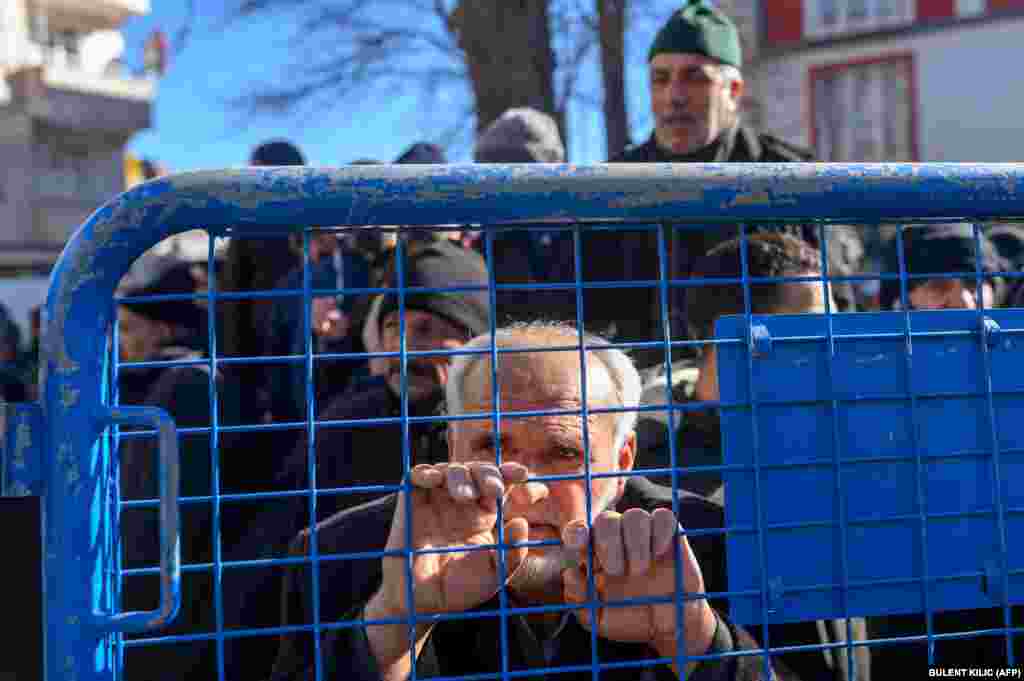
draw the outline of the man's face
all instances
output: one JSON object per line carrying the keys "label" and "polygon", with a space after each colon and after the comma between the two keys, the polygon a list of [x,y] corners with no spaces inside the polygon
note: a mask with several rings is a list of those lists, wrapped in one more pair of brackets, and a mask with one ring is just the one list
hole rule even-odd
{"label": "man's face", "polygon": [[[454,350],[464,345],[469,335],[458,326],[437,315],[419,310],[406,310],[405,325],[406,351]],[[449,356],[408,358],[407,363],[407,377],[408,399],[413,402],[426,398],[446,385],[450,360]],[[392,311],[381,322],[381,344],[383,352],[398,352],[400,348],[400,317],[398,311]],[[401,394],[400,357],[388,358],[386,376],[388,384],[395,394]]]}
{"label": "man's face", "polygon": [[118,310],[118,338],[120,354],[120,360],[129,362],[144,361],[154,356],[159,348],[163,338],[164,325],[141,316],[122,306]]}
{"label": "man's face", "polygon": [[[500,411],[581,410],[580,364],[577,352],[505,354],[499,360]],[[523,418],[501,418],[501,454],[503,462],[515,461],[528,467],[531,477],[583,475],[586,469],[582,417],[578,415],[548,415]],[[583,478],[526,484],[522,489],[510,494],[504,508],[505,518],[524,517],[529,523],[529,540],[559,540],[566,525],[575,520],[587,520],[588,486]],[[588,414],[589,464],[592,473],[632,470],[636,438],[630,437],[617,452],[614,440],[615,416],[611,414]],[[490,419],[460,421],[451,427],[449,452],[452,462],[495,461],[494,423]],[[540,593],[552,590],[560,592],[560,573],[563,568],[561,546],[532,547],[522,580],[514,580],[520,593]],[[490,358],[483,358],[470,367],[463,380],[464,412],[486,413],[493,410]],[[589,487],[591,518],[615,504],[624,489],[626,477],[593,478]],[[587,378],[588,396],[613,396],[611,378],[596,359],[592,359]],[[609,406],[608,399],[590,399],[592,407]]]}
{"label": "man's face", "polygon": [[710,58],[697,54],[663,53],[655,56],[649,65],[652,111],[655,123],[655,136],[659,147],[674,154],[691,153],[714,142],[722,132],[734,123],[743,87],[742,80],[727,81],[723,76],[719,64]]}
{"label": "man's face", "polygon": [[[925,281],[909,291],[908,298],[912,309],[925,310],[950,309],[976,309],[981,306],[977,294],[974,282],[957,279],[934,279]],[[991,282],[982,282],[981,293],[984,303],[984,307],[989,308],[994,304],[994,292]]]}

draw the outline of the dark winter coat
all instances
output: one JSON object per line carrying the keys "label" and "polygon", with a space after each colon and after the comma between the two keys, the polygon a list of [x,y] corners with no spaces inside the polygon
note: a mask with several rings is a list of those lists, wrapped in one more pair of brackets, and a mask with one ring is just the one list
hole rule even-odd
{"label": "dark winter coat", "polygon": [[[208,364],[166,368],[122,369],[119,384],[119,403],[126,405],[158,406],[167,411],[179,429],[210,427],[210,373]],[[126,649],[124,678],[130,681],[170,681],[188,677],[197,670],[200,660],[212,653],[212,642],[197,642],[186,646],[156,645]],[[122,436],[120,446],[122,500],[156,499],[158,495],[157,453],[153,437],[142,439]],[[182,571],[182,609],[172,626],[158,632],[162,636],[210,631],[214,624],[212,571]],[[159,564],[159,527],[156,507],[122,509],[121,521],[125,568],[153,567]],[[211,437],[209,433],[179,434],[180,480],[179,494],[183,497],[204,496],[212,493]],[[213,559],[213,541],[210,502],[180,504],[181,559],[183,564],[210,563]],[[146,610],[154,608],[159,600],[160,587],[157,575],[127,576],[122,587],[124,610]],[[240,400],[236,384],[218,370],[215,380],[220,425],[239,425]],[[204,354],[193,348],[167,347],[152,359],[186,361],[201,359]],[[232,434],[219,435],[219,451],[223,459],[232,451]]]}
{"label": "dark winter coat", "polygon": [[[315,432],[317,490],[326,490],[362,486],[396,486],[403,476],[401,411],[400,402],[382,378],[358,379],[347,392],[335,398],[319,415],[319,421],[355,421],[368,419],[395,418],[395,423],[366,426],[318,426]],[[224,546],[225,560],[248,560],[286,557],[290,540],[310,524],[309,497],[302,495],[242,506],[248,512],[245,530],[237,541]],[[278,626],[281,609],[280,592],[284,571],[280,566],[230,570],[224,572],[225,618],[226,626],[250,628]],[[266,636],[235,638],[225,643],[226,679],[264,679],[272,665],[276,648]],[[274,486],[278,490],[308,490],[309,439],[304,431],[293,436],[293,450],[281,463],[281,471]],[[411,465],[436,460],[443,445],[437,438],[437,425],[414,423],[409,425]],[[392,487],[379,491],[317,495],[317,518],[322,520],[336,512],[386,495]],[[434,415],[439,403],[439,396],[410,405],[410,416]]]}
{"label": "dark winter coat", "polygon": [[[416,678],[500,672],[501,666],[499,618],[442,621],[435,626],[417,662]],[[384,550],[397,497],[393,495],[334,515],[317,528],[319,554],[379,552]],[[380,559],[326,561],[320,564],[320,622],[356,619],[381,582]],[[365,681],[380,679],[362,626],[334,630],[322,637],[323,678]],[[313,643],[310,635],[285,635],[272,677],[273,681],[304,681],[313,677]],[[308,566],[302,565],[290,569],[283,596],[284,625],[311,624],[311,583]],[[516,671],[547,666],[541,647],[524,618],[509,617],[509,667]],[[725,591],[725,560],[721,534],[706,534],[689,538],[702,569],[708,592]],[[705,662],[689,678],[695,681],[761,679],[763,658],[755,655]],[[549,666],[587,666],[591,663],[590,636],[572,616],[556,638],[559,647]],[[672,491],[635,476],[627,482],[626,492],[617,507],[621,511],[636,507],[651,510],[672,505]],[[722,527],[721,508],[706,499],[687,493],[678,493],[681,522],[689,530]],[[757,649],[757,645],[747,633],[719,614],[719,627],[711,653]],[[656,656],[647,646],[599,639],[600,658],[603,663],[644,659]],[[663,666],[644,671],[640,668],[603,669],[601,678],[633,681],[675,679],[669,668]],[[298,537],[294,548],[297,555],[307,554],[311,537],[308,531]],[[593,673],[587,670],[556,675],[560,679],[590,679]],[[778,679],[799,678],[772,659]],[[497,598],[479,607],[479,611],[496,609]],[[712,602],[718,613],[724,612],[723,604]]]}

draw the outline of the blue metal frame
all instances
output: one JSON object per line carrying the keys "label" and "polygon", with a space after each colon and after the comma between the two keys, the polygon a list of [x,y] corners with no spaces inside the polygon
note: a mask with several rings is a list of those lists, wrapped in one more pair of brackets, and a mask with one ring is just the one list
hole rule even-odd
{"label": "blue metal frame", "polygon": [[[109,681],[116,671],[115,585],[109,583],[118,568],[117,511],[109,502],[116,497],[116,468],[103,434],[107,426],[108,334],[114,317],[114,290],[134,259],[166,237],[202,225],[212,236],[263,236],[333,226],[485,224],[489,238],[502,225],[542,222],[573,226],[579,262],[579,229],[616,229],[623,223],[687,223],[695,226],[739,222],[835,222],[869,224],[950,219],[989,220],[1024,217],[1024,167],[1017,165],[967,164],[711,164],[707,165],[499,166],[360,166],[331,170],[303,168],[251,169],[189,173],[148,182],[116,198],[97,211],[72,237],[53,272],[45,313],[41,380],[46,449],[41,461],[45,508],[46,639],[47,679]],[[309,472],[313,472],[314,421],[312,415],[303,423],[238,428],[261,430],[305,427],[310,436]],[[638,285],[668,289],[702,283],[669,281],[665,269]],[[312,387],[312,347],[302,357],[260,358],[261,362],[304,361]],[[208,303],[258,295],[218,293],[212,271]],[[306,300],[303,325],[309,337],[311,287],[307,268],[302,293]],[[181,429],[182,433],[208,432],[214,447],[219,433],[233,429],[214,422],[210,428]],[[315,517],[317,495],[328,491],[313,489],[295,493],[308,496],[311,519]],[[208,367],[252,358],[218,358],[213,344]],[[223,647],[223,616],[218,598],[217,647]],[[215,487],[212,497],[216,525],[220,502],[228,498]],[[582,283],[576,282],[563,288],[587,288],[616,285],[608,282]],[[666,347],[666,342],[621,344],[621,347]],[[314,580],[319,578],[315,536],[312,559]],[[225,565],[218,552],[212,567],[218,575]],[[413,420],[404,411],[399,421],[405,430]],[[403,347],[398,355],[405,361],[415,355]],[[211,371],[210,400],[217,400]],[[339,627],[318,622],[316,631]],[[665,255],[665,245],[659,236],[659,254]]]}

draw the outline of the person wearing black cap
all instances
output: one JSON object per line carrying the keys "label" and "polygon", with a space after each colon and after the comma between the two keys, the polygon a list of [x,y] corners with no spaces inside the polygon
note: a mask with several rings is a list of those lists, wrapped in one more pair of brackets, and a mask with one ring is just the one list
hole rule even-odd
{"label": "person wearing black cap", "polygon": [[[357,289],[380,285],[374,279],[372,269],[381,265],[373,259],[386,259],[389,249],[383,248],[382,232],[368,228],[359,230],[352,235],[337,236],[329,232],[314,233],[310,238],[310,269],[311,287],[315,289]],[[359,331],[369,306],[366,296],[355,294],[315,297],[311,306],[311,329],[314,335],[313,346],[315,352],[348,354],[364,351]],[[270,409],[274,422],[299,420],[305,415],[306,375],[304,364],[290,364],[276,367],[269,372]],[[287,355],[304,354],[306,345],[303,335],[303,305],[299,298],[283,298],[274,301],[266,344],[269,355]],[[351,378],[363,373],[365,362],[336,361],[317,363],[314,393],[318,404],[331,399],[345,390]],[[443,150],[435,144],[417,141],[396,158],[396,164],[446,164]],[[275,285],[280,289],[302,289],[305,268],[300,264]],[[302,234],[292,234],[292,245],[301,258]],[[377,165],[372,159],[359,159],[351,165]],[[368,243],[366,235],[376,238],[376,244]],[[361,240],[361,249],[355,242]]]}
{"label": "person wearing black cap", "polygon": [[[401,429],[397,424],[366,428],[323,428],[317,432],[316,442],[319,471],[318,488],[373,484],[397,484],[403,473],[402,460],[360,456],[360,452],[401,451]],[[488,291],[475,291],[405,294],[405,341],[407,351],[453,350],[490,327]],[[438,288],[462,286],[487,286],[488,274],[482,258],[475,253],[441,241],[407,246],[405,255],[404,286],[408,288]],[[320,420],[363,419],[399,415],[401,405],[401,362],[396,357],[387,359],[387,366],[382,376],[361,381],[320,410]],[[409,358],[406,363],[407,395],[410,415],[431,415],[438,409],[442,398],[450,356]],[[377,314],[382,352],[398,352],[401,342],[399,301],[397,294],[386,294]],[[306,442],[299,442],[289,463],[290,488],[305,487],[307,453]],[[317,506],[324,517],[341,508],[359,503],[377,495],[348,494],[322,498]],[[411,424],[413,435],[418,435],[424,424]],[[388,284],[397,285],[393,263]]]}
{"label": "person wearing black cap", "polygon": [[[742,122],[741,103],[746,85],[742,77],[743,57],[739,34],[733,22],[723,12],[704,0],[690,0],[673,13],[655,36],[648,53],[650,91],[654,130],[646,141],[610,159],[610,163],[804,162],[813,160],[813,152],[757,130]],[[666,234],[670,272],[675,279],[688,277],[697,259],[718,244],[738,236],[737,227],[707,227],[703,229],[671,230]],[[626,266],[630,275],[622,278],[650,279],[659,277],[657,232],[645,232],[635,245],[624,243],[620,251],[632,254]],[[646,301],[639,305],[649,314],[636,314],[628,335],[645,339],[660,338],[661,319],[657,289],[646,289]],[[679,289],[670,304],[671,327],[674,339],[686,337],[684,289]],[[752,227],[756,231],[788,231],[819,248],[817,229],[798,225]],[[841,312],[852,309],[855,300],[851,286],[842,283],[834,290]],[[835,274],[850,274],[836,253],[830,248],[830,270]]]}
{"label": "person wearing black cap", "polygon": [[[976,242],[973,227],[966,223],[911,226],[902,231],[904,272],[916,276],[936,274],[936,278],[909,278],[906,284],[907,294],[904,302],[899,279],[889,279],[881,282],[880,305],[882,310],[905,309],[976,309],[983,305],[988,308],[1001,306],[1005,291],[1003,279],[991,275],[1009,270],[1009,264],[998,252],[988,237],[980,233]],[[889,242],[886,252],[884,267],[886,274],[894,275],[901,272],[897,236]],[[977,286],[977,275],[980,270],[982,276],[981,287]]]}
{"label": "person wearing black cap", "polygon": [[442,148],[435,144],[424,142],[418,142],[413,144],[408,148],[396,159],[395,163],[400,164],[445,164],[448,162],[445,154]]}
{"label": "person wearing black cap", "polygon": [[[152,302],[123,302],[118,309],[119,358],[122,362],[165,361],[193,362],[206,357],[207,313],[194,299]],[[119,404],[157,406],[167,411],[180,429],[211,426],[210,366],[194,364],[141,368],[121,367],[119,373]],[[186,650],[163,646],[131,648],[125,656],[125,679],[145,681],[186,678],[210,644],[198,643]],[[120,444],[120,473],[122,500],[152,499],[158,495],[157,459],[154,438],[122,437]],[[125,568],[151,567],[159,563],[157,508],[137,507],[122,509],[121,522]],[[207,572],[186,572],[183,576],[182,612],[165,634],[185,634],[208,630],[214,623],[207,595],[212,591],[212,575]],[[211,494],[211,437],[207,433],[180,436],[180,495],[203,496]],[[191,504],[181,508],[181,551],[183,563],[206,563],[213,559],[209,504]],[[135,297],[195,293],[197,285],[192,262],[154,262],[157,273],[149,282],[133,285],[121,292],[124,297]],[[160,585],[155,575],[127,577],[123,587],[124,610],[147,610],[159,599]],[[240,401],[236,383],[217,370],[214,375],[220,425],[238,425]],[[222,456],[231,445],[231,434],[222,434],[218,445]]]}
{"label": "person wearing black cap", "polygon": [[[409,244],[404,250],[404,287],[426,288],[481,286],[484,290],[461,292],[412,293],[405,295],[405,342],[407,351],[454,350],[489,327],[488,273],[480,255],[442,241]],[[403,429],[399,423],[362,426],[319,426],[315,433],[316,487],[320,490],[368,485],[398,485],[403,477]],[[327,421],[397,418],[402,414],[400,359],[390,357],[385,375],[355,380],[351,387],[318,411],[318,420]],[[249,524],[249,531],[242,542],[229,550],[230,558],[241,560],[283,556],[296,535],[310,523],[308,500],[303,496],[269,504]],[[280,615],[281,570],[271,568],[225,573],[225,613],[231,612],[233,626],[275,626]],[[408,414],[413,417],[438,414],[451,356],[408,358],[407,363]],[[273,664],[273,646],[268,650],[265,637],[234,639],[226,649],[232,678],[264,678]],[[304,430],[283,467],[279,489],[308,490],[309,440]],[[443,423],[409,423],[410,456],[414,464],[437,457]],[[398,352],[400,311],[396,294],[389,294],[382,302],[378,319],[384,352]],[[360,492],[318,496],[317,516],[320,520],[339,510],[363,503],[385,493]],[[395,267],[392,263],[389,285],[395,285]],[[303,556],[303,546],[293,545],[292,552]]]}

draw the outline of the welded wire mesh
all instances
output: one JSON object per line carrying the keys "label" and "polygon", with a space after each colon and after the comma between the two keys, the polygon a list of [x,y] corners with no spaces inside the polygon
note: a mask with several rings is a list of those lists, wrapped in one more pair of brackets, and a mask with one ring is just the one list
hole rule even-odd
{"label": "welded wire mesh", "polygon": [[[117,637],[124,678],[135,679],[182,664],[197,678],[349,678],[338,640],[362,640],[355,630],[400,624],[414,640],[425,624],[435,627],[437,665],[413,667],[412,677],[517,678],[546,674],[607,678],[670,673],[670,667],[754,657],[763,672],[820,670],[835,678],[867,678],[862,651],[871,652],[871,674],[884,679],[899,664],[950,664],[965,648],[942,650],[957,640],[999,640],[1003,659],[965,658],[963,664],[1013,665],[1019,660],[1019,566],[1012,535],[1021,510],[1006,492],[1020,466],[1020,452],[1003,445],[1016,426],[993,386],[992,331],[1012,340],[1016,329],[991,322],[991,310],[1006,302],[1020,274],[1011,262],[994,271],[980,259],[987,224],[969,222],[975,242],[973,269],[937,272],[913,270],[904,237],[908,225],[935,221],[902,219],[887,247],[896,252],[897,272],[877,258],[852,271],[834,272],[832,220],[731,221],[725,214],[720,225],[667,219],[641,222],[563,218],[556,222],[466,225],[482,234],[479,250],[489,270],[486,285],[406,286],[408,255],[421,246],[406,237],[452,227],[285,228],[259,233],[266,250],[288,253],[289,242],[299,250],[291,262],[301,285],[248,290],[223,286],[230,263],[219,259],[215,232],[205,264],[207,290],[119,300],[141,315],[145,305],[190,301],[205,311],[201,343],[180,354],[120,361],[115,350],[124,331],[115,325],[110,342],[109,402],[124,403],[124,379],[149,373],[150,384],[167,381],[165,406],[178,421],[182,458],[183,608],[169,630]],[[478,420],[491,425],[496,463],[506,461],[502,431],[511,422],[561,415],[579,417],[583,452],[580,468],[530,475],[531,482],[582,489],[586,518],[594,514],[593,490],[617,478],[652,478],[669,488],[663,502],[683,521],[682,536],[716,548],[720,565],[701,562],[706,591],[685,589],[681,547],[677,544],[673,592],[602,603],[593,570],[587,574],[587,602],[531,601],[501,586],[482,608],[367,620],[362,607],[378,587],[380,562],[392,556],[405,561],[407,598],[413,600],[413,552],[384,550],[396,496],[412,492],[409,472],[416,464],[444,462],[452,443],[444,437],[448,424]],[[991,470],[989,504],[962,512],[992,519],[994,543],[977,574],[936,575],[923,548],[916,557],[919,573],[902,587],[920,592],[920,607],[911,613],[877,614],[850,593],[865,585],[851,577],[849,537],[865,530],[850,517],[845,454],[858,435],[844,426],[848,405],[829,358],[814,400],[791,400],[790,410],[818,409],[827,424],[828,462],[778,464],[779,443],[761,436],[762,412],[775,413],[758,359],[769,345],[817,343],[831,359],[852,343],[899,339],[905,373],[914,372],[914,347],[939,333],[917,328],[922,301],[916,281],[955,280],[974,300],[980,362],[955,371],[980,373],[987,413],[948,427],[979,430],[989,439],[979,459]],[[645,390],[640,404],[609,404],[588,399],[589,372],[580,374],[578,409],[506,410],[498,369],[503,358],[527,353],[572,352],[585,367],[598,348],[620,348],[639,362]],[[677,627],[675,655],[661,655],[653,646],[617,647],[592,628],[581,638],[566,638],[582,607],[595,619],[601,609],[671,603],[680,622],[691,603],[706,597],[727,620],[733,599],[756,598],[760,616],[742,625],[756,641],[742,650],[688,654],[686,626]],[[111,484],[121,486],[121,537],[125,558],[119,572],[124,610],[152,607],[157,583],[154,475],[142,462],[152,459],[154,432],[122,428],[112,435],[121,456]],[[769,471],[825,467],[834,504],[835,551],[819,552],[809,543],[802,554],[769,557],[773,522]],[[487,325],[493,340],[481,349],[408,347],[409,299],[434,294],[456,296],[485,290],[490,306]],[[491,409],[485,414],[421,411],[407,391],[424,359],[469,356],[488,361]],[[351,285],[317,286],[316,240],[331,232],[346,240],[360,230],[396,232],[391,282]],[[325,344],[315,328],[315,300],[336,300],[352,321],[377,295],[397,300],[398,347],[392,351]],[[929,511],[930,471],[960,452],[925,452],[918,444],[921,400],[956,400],[962,393],[922,394],[908,381],[908,389],[894,399],[907,407],[915,486],[903,490],[920,546],[927,548],[935,514]],[[232,312],[254,302],[290,311],[297,351],[234,355],[223,341]],[[836,286],[859,295],[872,282],[898,281],[900,331],[852,334],[837,329]],[[749,464],[702,460],[693,467],[683,429],[718,412],[741,413],[750,430]],[[751,238],[786,226],[817,244],[818,269],[757,277],[750,272]],[[839,600],[832,618],[786,619],[786,599],[800,599],[814,585],[778,583],[771,568],[802,562],[825,563]],[[801,286],[818,289],[823,333],[810,337],[780,333],[768,310],[756,291]],[[693,289],[740,290],[745,338],[687,334]],[[615,470],[593,458],[595,420],[629,411],[638,413],[637,461],[632,470]],[[553,318],[609,336],[609,347],[580,336],[562,345],[502,347],[493,337],[508,321]],[[710,347],[744,350],[731,369],[745,374],[749,395],[743,402],[700,399]],[[728,536],[754,534],[760,583],[754,591],[732,591],[726,578]],[[566,258],[528,281],[502,281],[499,262],[525,241],[550,254],[560,243]],[[713,243],[738,238],[741,268],[737,276],[693,277],[685,270]],[[247,409],[272,377],[284,373],[284,385],[300,374],[302,404],[285,419],[271,409]],[[991,609],[957,610],[931,587],[938,579],[984,582]],[[718,521],[688,526],[690,480],[709,475],[725,482],[705,504]],[[490,551],[502,575],[509,550],[500,504],[494,544],[439,546],[417,551],[418,555]],[[731,526],[729,482],[742,472],[752,480],[753,526]],[[333,480],[336,471],[386,459],[392,478]],[[395,385],[361,375],[370,359],[396,363]],[[336,418],[374,389],[382,406],[371,416]],[[849,220],[867,244],[879,242],[880,218]],[[356,449],[371,431],[396,448]],[[352,393],[330,384],[338,367],[347,367]],[[449,639],[476,630],[496,633],[496,640]],[[560,539],[527,540],[530,549],[558,549]],[[658,269],[601,266],[639,261],[640,252]],[[340,450],[319,446],[332,433],[343,446]],[[406,505],[407,543],[411,544],[412,506]],[[555,636],[538,621],[553,613]],[[756,330],[762,322],[772,330],[766,341]],[[140,481],[126,494],[125,479]],[[963,551],[980,550],[965,539]]]}

